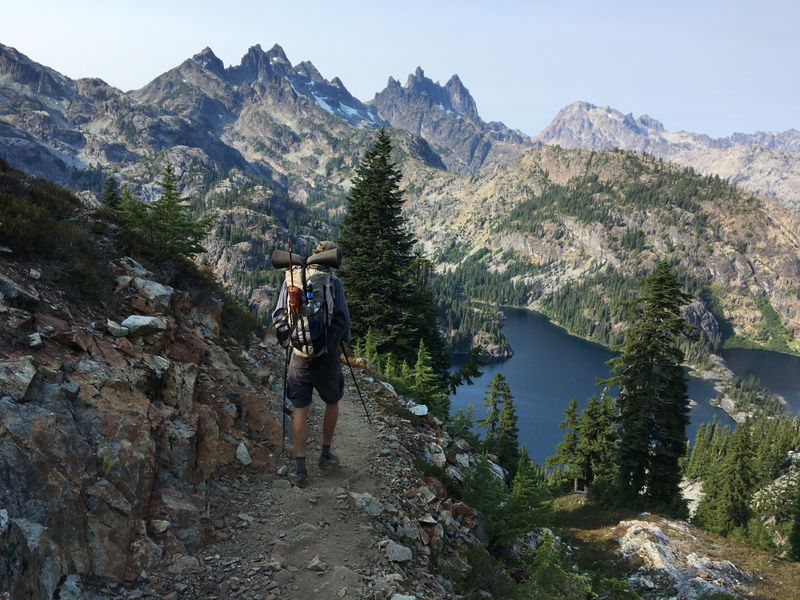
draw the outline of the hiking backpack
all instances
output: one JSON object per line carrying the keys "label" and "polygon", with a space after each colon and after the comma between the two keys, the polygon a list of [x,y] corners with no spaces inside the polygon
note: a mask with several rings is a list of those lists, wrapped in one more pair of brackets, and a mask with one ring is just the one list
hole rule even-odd
{"label": "hiking backpack", "polygon": [[[329,268],[318,265],[312,265],[305,267],[297,265],[286,270],[285,279],[288,293],[287,300],[287,314],[290,333],[290,343],[296,352],[307,357],[319,356],[325,352],[327,343],[328,330],[332,321],[334,308],[334,289]],[[305,290],[301,289],[305,283]]]}

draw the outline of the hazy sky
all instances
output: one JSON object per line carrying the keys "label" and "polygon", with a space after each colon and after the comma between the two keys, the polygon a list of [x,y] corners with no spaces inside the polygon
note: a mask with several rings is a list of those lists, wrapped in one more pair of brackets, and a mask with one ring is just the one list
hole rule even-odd
{"label": "hazy sky", "polygon": [[190,1],[0,0],[0,41],[71,77],[96,76],[124,90],[137,88],[209,45],[225,64],[238,63],[249,46],[260,43],[265,50],[279,42],[293,63],[310,59],[327,79],[338,74],[353,94],[365,101],[385,86],[389,74],[402,81],[420,64],[430,78],[444,82],[456,72],[474,96],[483,119],[500,121],[535,135],[567,104],[578,99],[658,118],[671,130],[685,129],[720,136],[739,131],[800,129],[800,0],[648,1],[454,1],[436,0],[311,2],[299,0],[245,2],[238,0]]}

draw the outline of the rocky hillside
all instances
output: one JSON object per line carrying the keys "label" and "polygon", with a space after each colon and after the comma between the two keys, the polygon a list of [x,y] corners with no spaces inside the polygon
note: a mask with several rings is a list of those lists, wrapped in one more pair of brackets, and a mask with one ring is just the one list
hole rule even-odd
{"label": "rocky hillside", "polygon": [[661,122],[647,115],[636,117],[609,107],[601,107],[585,102],[575,102],[562,109],[554,119],[535,139],[543,143],[559,145],[565,148],[604,150],[616,148],[651,154],[657,157],[691,167],[702,173],[718,175],[752,192],[763,192],[792,205],[800,205],[800,131],[792,129],[780,133],[762,132],[751,134],[736,133],[726,138],[715,138],[702,134],[667,131]]}
{"label": "rocky hillside", "polygon": [[503,164],[519,155],[531,142],[528,136],[497,122],[486,123],[479,116],[475,101],[457,75],[453,75],[444,86],[427,78],[419,66],[414,73],[409,75],[405,85],[390,77],[386,88],[375,95],[371,103],[383,119],[393,127],[411,132],[427,140],[441,156],[448,169],[460,173],[475,174],[485,166]]}
{"label": "rocky hillside", "polygon": [[796,233],[796,211],[775,202],[740,193],[717,178],[702,177],[690,171],[632,153],[577,151],[550,146],[532,149],[511,165],[469,178],[427,169],[407,174],[408,210],[417,234],[444,272],[463,268],[498,274],[497,282],[515,281],[515,297],[531,306],[542,308],[582,335],[608,342],[625,316],[620,300],[632,291],[631,278],[651,266],[658,256],[667,256],[677,264],[682,277],[697,295],[707,288],[704,311],[717,315],[696,315],[698,324],[708,317],[708,331],[719,327],[719,321],[729,321],[737,334],[766,341],[770,335],[764,329],[766,303],[775,308],[789,333],[787,339],[795,346],[800,329],[800,299],[796,284],[800,271],[800,240]]}

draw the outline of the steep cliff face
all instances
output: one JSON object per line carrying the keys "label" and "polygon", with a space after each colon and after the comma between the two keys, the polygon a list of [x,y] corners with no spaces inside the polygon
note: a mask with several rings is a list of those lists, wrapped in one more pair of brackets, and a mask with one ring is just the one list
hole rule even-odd
{"label": "steep cliff face", "polygon": [[448,169],[461,173],[477,173],[485,166],[505,163],[517,156],[530,144],[530,139],[525,134],[508,128],[501,123],[486,123],[480,118],[474,99],[456,74],[443,86],[426,77],[419,66],[408,78],[404,86],[390,77],[386,89],[376,94],[372,102],[380,116],[393,127],[406,130],[422,137],[439,151]]}
{"label": "steep cliff face", "polygon": [[207,508],[210,482],[242,454],[261,466],[273,466],[280,443],[280,427],[274,414],[279,410],[280,367],[258,360],[260,349],[247,350],[230,336],[220,303],[200,283],[182,277],[182,290],[132,260],[111,252],[106,255],[116,290],[104,302],[75,301],[72,293],[53,283],[59,264],[18,259],[7,255],[0,272],[0,592],[10,592],[13,598],[54,598],[70,574],[130,582],[151,569],[165,555],[197,551],[208,537]]}

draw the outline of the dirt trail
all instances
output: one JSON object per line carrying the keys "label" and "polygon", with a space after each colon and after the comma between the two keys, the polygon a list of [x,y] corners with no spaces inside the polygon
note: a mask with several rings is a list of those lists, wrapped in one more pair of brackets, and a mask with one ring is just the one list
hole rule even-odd
{"label": "dirt trail", "polygon": [[[320,451],[322,418],[324,406],[315,393],[309,421],[308,461],[310,481],[305,489],[295,488],[272,468],[250,466],[233,468],[215,484],[209,513],[214,541],[195,556],[180,556],[168,561],[162,573],[155,575],[141,596],[135,592],[127,597],[156,596],[167,598],[245,598],[254,600],[328,598],[387,598],[394,590],[403,588],[403,571],[385,559],[378,542],[387,537],[380,524],[355,505],[348,492],[367,492],[376,497],[384,496],[387,489],[386,457],[390,451],[403,451],[380,417],[380,410],[370,398],[380,383],[360,380],[375,424],[369,425],[349,373],[345,371],[347,381],[333,448],[342,465],[334,472],[322,472],[317,464]],[[291,442],[287,439],[287,457],[278,463],[292,467]]]}

